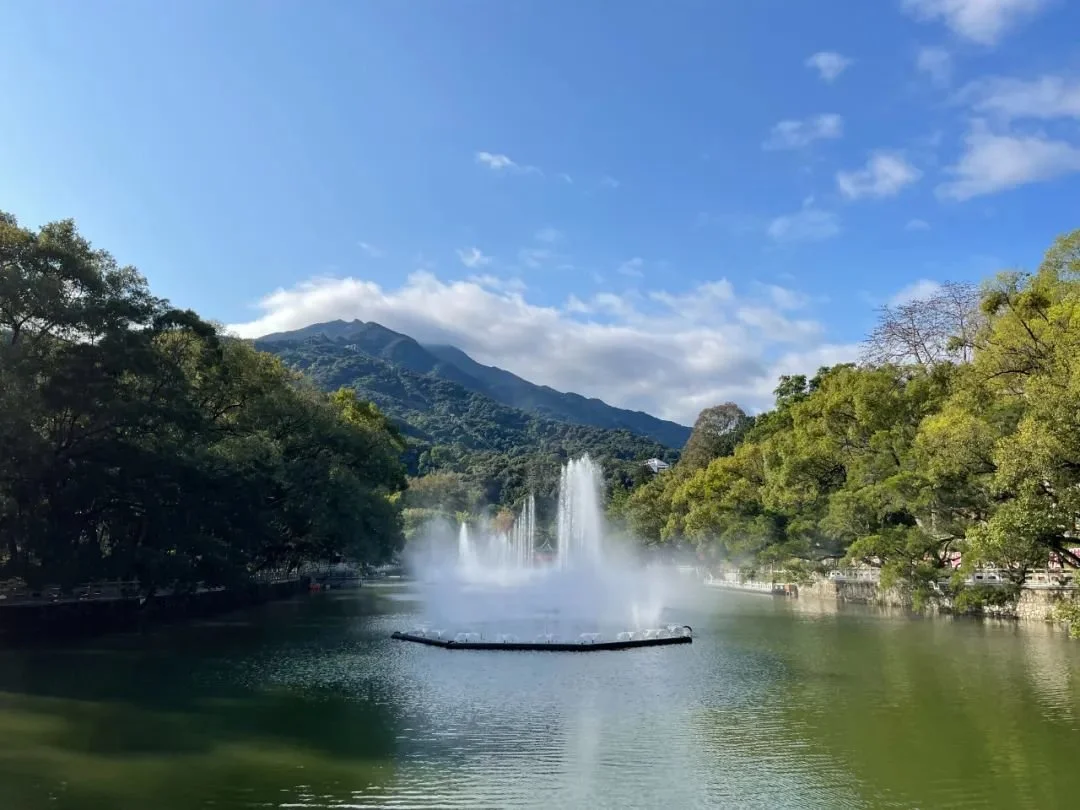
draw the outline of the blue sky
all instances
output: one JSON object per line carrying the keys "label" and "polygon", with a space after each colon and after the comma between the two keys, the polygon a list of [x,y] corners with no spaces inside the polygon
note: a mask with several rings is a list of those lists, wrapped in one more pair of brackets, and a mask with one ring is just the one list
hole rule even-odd
{"label": "blue sky", "polygon": [[0,29],[0,205],[28,225],[73,216],[90,239],[143,270],[155,291],[248,335],[338,317],[376,320],[425,340],[449,342],[536,381],[689,422],[700,407],[730,398],[756,409],[768,404],[776,375],[852,358],[880,303],[929,289],[937,281],[978,279],[1006,265],[1032,268],[1054,236],[1080,225],[1080,4],[1059,0],[756,0],[752,2],[528,2],[520,0],[421,2],[14,2]]}

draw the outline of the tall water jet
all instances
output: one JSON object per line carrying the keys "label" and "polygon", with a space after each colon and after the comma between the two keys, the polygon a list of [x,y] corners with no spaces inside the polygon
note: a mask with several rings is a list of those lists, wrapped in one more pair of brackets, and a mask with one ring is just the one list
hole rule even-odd
{"label": "tall water jet", "polygon": [[510,561],[513,566],[520,568],[532,567],[535,553],[535,497],[531,492],[522,507],[521,512],[512,527],[510,541]]}
{"label": "tall water jet", "polygon": [[458,538],[458,554],[459,564],[464,567],[471,566],[475,561],[476,556],[469,535],[467,524],[462,522],[460,526]]}
{"label": "tall water jet", "polygon": [[505,568],[512,564],[512,551],[510,543],[510,539],[507,534],[503,532],[499,532],[492,537],[490,541],[492,547],[494,551],[494,557],[495,563],[498,568]]}
{"label": "tall water jet", "polygon": [[[441,565],[433,556],[426,564],[432,567],[420,583],[424,596],[426,620],[443,629],[484,634],[485,639],[507,634],[530,639],[538,634],[577,639],[583,634],[657,631],[669,590],[660,572],[643,568],[626,545],[607,541],[603,516],[602,473],[599,465],[587,456],[567,462],[561,473],[556,513],[556,564],[542,565],[535,560],[540,542],[536,498],[526,497],[512,525],[503,533],[504,525],[485,521],[459,526],[456,564]],[[440,536],[441,547],[453,555],[453,524],[446,524]]]}
{"label": "tall water jet", "polygon": [[601,562],[602,540],[601,486],[602,470],[587,454],[578,459],[570,460],[561,470],[557,521],[558,561],[560,567],[597,565]]}

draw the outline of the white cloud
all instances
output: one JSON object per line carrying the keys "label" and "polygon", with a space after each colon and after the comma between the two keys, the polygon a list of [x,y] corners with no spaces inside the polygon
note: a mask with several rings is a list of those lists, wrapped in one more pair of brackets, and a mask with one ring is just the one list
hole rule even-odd
{"label": "white cloud", "polygon": [[560,172],[557,176],[561,181],[567,184],[573,184],[573,180],[572,176],[564,172]]}
{"label": "white cloud", "polygon": [[767,140],[763,143],[763,148],[769,150],[800,149],[818,140],[840,138],[843,133],[843,118],[838,114],[822,114],[803,120],[785,120],[774,125]]}
{"label": "white cloud", "polygon": [[753,410],[768,406],[780,373],[813,373],[820,365],[853,360],[861,348],[856,344],[830,344],[824,339],[820,325],[808,320],[791,321],[766,303],[739,299],[730,283],[722,279],[680,292],[657,290],[636,297],[602,293],[585,300],[572,296],[563,307],[542,306],[526,300],[521,286],[487,276],[448,283],[427,272],[417,272],[396,290],[355,278],[312,280],[287,290],[279,289],[260,302],[261,317],[231,328],[247,338],[338,318],[374,321],[427,342],[455,344],[483,363],[493,364],[555,389],[599,397],[621,407],[638,408],[690,425],[701,408],[731,399]]}
{"label": "white cloud", "polygon": [[1062,118],[1080,118],[1080,78],[1045,75],[1030,81],[1011,78],[990,78],[967,86],[959,95],[960,99],[969,101],[975,110],[1007,121],[1015,119],[1037,119],[1050,120]]}
{"label": "white cloud", "polygon": [[889,299],[889,306],[898,306],[916,301],[927,300],[940,292],[942,286],[939,282],[927,279],[920,279],[903,288]]}
{"label": "white cloud", "polygon": [[571,294],[568,298],[564,308],[567,312],[571,313],[586,314],[592,312],[592,308],[578,297],[577,295]]}
{"label": "white cloud", "polygon": [[905,224],[904,229],[907,231],[923,231],[931,229],[929,223],[922,219],[915,218],[910,220]]}
{"label": "white cloud", "polygon": [[608,292],[601,292],[594,295],[591,300],[592,311],[598,313],[616,317],[620,319],[632,319],[635,315],[636,311],[631,297]]}
{"label": "white cloud", "polygon": [[790,320],[775,309],[762,306],[743,306],[735,312],[737,320],[762,332],[771,334],[776,342],[800,345],[820,340],[823,330],[821,323],[810,320]]}
{"label": "white cloud", "polygon": [[477,247],[471,247],[467,249],[458,249],[457,254],[462,264],[469,268],[473,269],[489,265],[492,261],[491,257],[484,254]]}
{"label": "white cloud", "polygon": [[916,55],[916,67],[918,71],[927,75],[933,84],[940,87],[947,87],[951,82],[952,78],[953,66],[951,54],[945,49],[940,47],[922,47]]}
{"label": "white cloud", "polygon": [[475,153],[475,161],[497,172],[505,172],[541,174],[540,169],[534,166],[517,163],[505,154],[479,151]]}
{"label": "white cloud", "polygon": [[360,241],[358,245],[369,257],[377,259],[385,257],[385,251],[368,242]]}
{"label": "white cloud", "polygon": [[1041,135],[995,134],[989,131],[984,123],[976,121],[965,139],[965,148],[958,162],[945,170],[953,179],[938,186],[936,192],[940,197],[961,201],[1031,183],[1050,180],[1061,176],[1080,171],[1080,148],[1063,141],[1049,139]]}
{"label": "white cloud", "polygon": [[810,301],[809,297],[802,293],[779,285],[771,284],[763,284],[762,286],[765,290],[774,306],[782,310],[793,310],[800,309],[808,305]]}
{"label": "white cloud", "polygon": [[617,272],[628,277],[641,278],[643,275],[644,260],[639,257],[634,257],[624,262],[617,268]]}
{"label": "white cloud", "polygon": [[534,236],[537,241],[549,244],[557,243],[563,241],[564,235],[558,230],[551,227],[545,227],[537,231]]}
{"label": "white cloud", "polygon": [[766,230],[767,236],[779,242],[820,241],[837,236],[841,230],[839,220],[835,213],[805,206],[802,210],[793,214],[777,217],[770,222]]}
{"label": "white cloud", "polygon": [[518,262],[525,267],[532,269],[538,269],[547,265],[557,258],[556,254],[552,251],[545,248],[524,248],[518,251]]}
{"label": "white cloud", "polygon": [[886,197],[895,195],[906,186],[916,182],[922,175],[921,171],[909,163],[900,154],[881,151],[872,154],[864,168],[852,172],[839,171],[836,176],[837,185],[841,193],[849,199],[858,199],[864,197]]}
{"label": "white cloud", "polygon": [[672,310],[682,312],[693,319],[703,306],[707,309],[718,303],[734,301],[735,297],[734,286],[726,279],[721,279],[717,281],[703,282],[690,293],[680,294],[672,294],[666,291],[653,291],[649,293],[649,299],[663,303]]}
{"label": "white cloud", "polygon": [[517,164],[507,156],[503,154],[496,154],[484,151],[476,152],[475,158],[477,162],[485,165],[494,170],[499,170],[516,168]]}
{"label": "white cloud", "polygon": [[822,79],[827,82],[832,82],[837,78],[852,64],[852,60],[836,52],[830,51],[822,51],[814,54],[807,59],[805,65],[818,71]]}
{"label": "white cloud", "polygon": [[902,7],[916,18],[925,21],[941,20],[958,35],[984,45],[995,45],[1008,29],[1015,27],[1038,12],[1047,5],[1047,0],[903,0]]}
{"label": "white cloud", "polygon": [[604,188],[616,189],[620,187],[621,183],[615,178],[609,175],[606,175],[601,178],[600,183]]}
{"label": "white cloud", "polygon": [[468,280],[478,285],[492,290],[510,292],[520,293],[524,292],[527,288],[525,284],[521,279],[515,278],[502,278],[494,276],[490,274],[472,275]]}

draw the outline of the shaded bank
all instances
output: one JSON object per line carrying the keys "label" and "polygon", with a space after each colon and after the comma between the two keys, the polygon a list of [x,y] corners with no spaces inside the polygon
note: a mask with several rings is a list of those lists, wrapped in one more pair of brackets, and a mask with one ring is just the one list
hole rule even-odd
{"label": "shaded bank", "polygon": [[137,597],[123,597],[98,599],[18,602],[0,606],[0,640],[22,642],[83,638],[109,632],[133,630],[152,625],[212,616],[274,600],[289,598],[308,591],[311,579],[304,577],[291,580],[272,582],[253,582],[243,586],[186,593],[161,594],[147,600]]}

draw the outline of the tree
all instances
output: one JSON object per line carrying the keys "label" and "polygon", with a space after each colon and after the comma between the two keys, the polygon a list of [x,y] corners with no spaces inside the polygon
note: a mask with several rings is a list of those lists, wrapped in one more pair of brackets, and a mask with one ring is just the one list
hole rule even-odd
{"label": "tree", "polygon": [[977,286],[965,283],[947,282],[938,286],[928,296],[882,307],[879,311],[879,321],[867,341],[863,359],[874,364],[914,364],[932,366],[944,362],[969,362],[973,356],[975,341],[983,320],[980,310],[980,293]]}
{"label": "tree", "polygon": [[91,247],[70,221],[48,224],[36,232],[20,228],[13,216],[0,214],[0,407],[6,418],[0,422],[0,576],[68,586],[97,577],[135,578],[147,594],[164,587],[233,584],[261,568],[347,554],[362,559],[381,559],[400,546],[401,526],[393,494],[404,487],[400,438],[375,407],[346,392],[330,398],[307,385],[277,359],[222,335],[192,312],[178,310],[151,295],[141,275]]}
{"label": "tree", "polygon": [[975,557],[1012,570],[1019,581],[1029,568],[1045,565],[1051,557],[1080,566],[1080,557],[1074,551],[1080,526],[1080,376],[1075,359],[1080,356],[1080,234],[1079,230],[1055,241],[1036,274],[1003,273],[992,283],[983,299],[983,311],[988,319],[974,364],[973,385],[984,391],[979,412],[995,439],[990,457],[989,495],[993,498],[993,509],[968,532]]}
{"label": "tree", "polygon": [[964,572],[984,564],[1007,569],[1015,587],[997,591],[998,599],[1012,597],[1028,571],[1054,561],[1080,567],[1080,321],[1080,234],[1079,230],[1056,241],[1035,274],[1004,272],[984,285],[980,299],[973,285],[945,284],[928,300],[885,309],[870,341],[868,362],[821,368],[815,376],[785,375],[777,381],[776,405],[730,442],[740,412],[730,405],[704,411],[678,465],[616,503],[620,517],[645,543],[692,542],[707,559],[785,564],[830,557],[882,566],[883,582],[906,586],[917,600],[940,593],[940,582],[949,579],[958,553],[964,561],[950,588],[956,607],[983,603],[986,597],[961,584]]}
{"label": "tree", "polygon": [[432,473],[421,477],[410,479],[408,490],[404,495],[406,508],[431,510],[453,515],[462,512],[478,512],[483,503],[482,494],[465,476],[459,473]]}
{"label": "tree", "polygon": [[680,455],[680,465],[692,470],[702,468],[715,458],[731,454],[745,432],[753,422],[736,403],[729,402],[704,409],[697,418],[690,436]]}
{"label": "tree", "polygon": [[667,497],[670,474],[655,477],[645,485],[631,493],[627,499],[622,511],[626,527],[630,534],[648,545],[656,545],[664,540],[664,529],[668,522],[671,509],[670,499]]}

